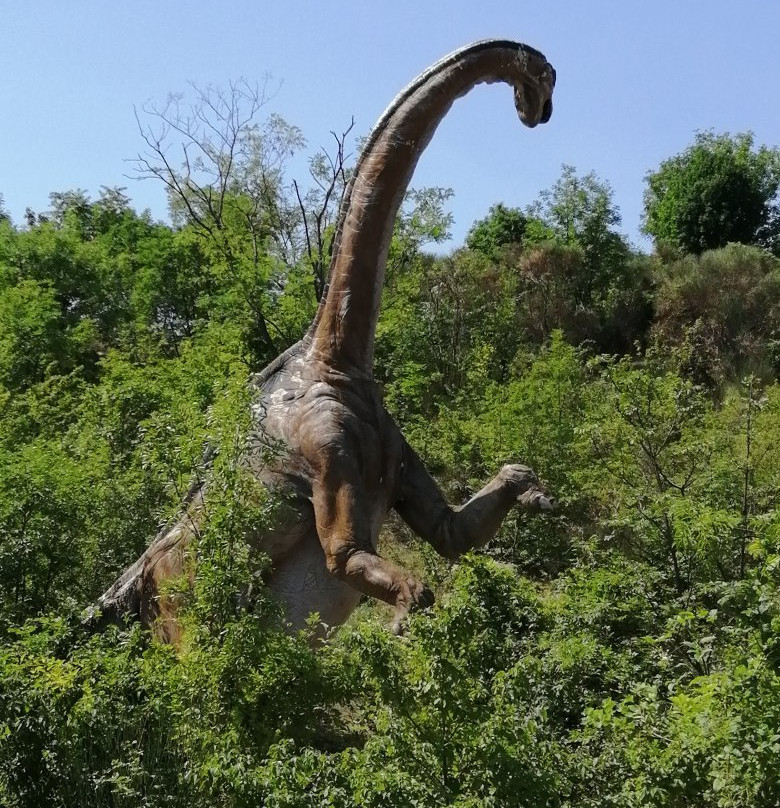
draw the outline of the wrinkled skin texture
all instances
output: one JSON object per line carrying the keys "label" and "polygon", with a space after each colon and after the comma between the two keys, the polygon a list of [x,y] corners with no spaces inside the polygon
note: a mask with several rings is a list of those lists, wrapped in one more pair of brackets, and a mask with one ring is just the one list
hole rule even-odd
{"label": "wrinkled skin texture", "polygon": [[[395,509],[412,529],[450,560],[489,541],[513,506],[539,511],[555,508],[533,471],[523,465],[507,465],[463,507],[451,507],[384,407],[380,391],[372,376],[374,336],[388,247],[395,217],[417,160],[453,101],[481,82],[506,82],[513,86],[515,105],[522,122],[531,128],[550,119],[555,73],[542,54],[518,43],[491,39],[454,52],[421,75],[396,98],[368,138],[343,201],[334,245],[329,287],[310,330],[304,338],[251,380],[254,389],[253,426],[247,463],[259,481],[286,499],[275,526],[252,540],[271,560],[268,585],[282,602],[290,628],[303,628],[313,612],[326,627],[342,624],[365,595],[385,601],[395,608],[394,630],[398,631],[407,612],[433,603],[432,591],[411,573],[378,556],[378,533],[390,509]],[[188,573],[188,548],[199,519],[202,491],[195,491],[177,525],[159,535],[143,555],[102,597],[98,604],[107,620],[132,612],[167,641],[177,641],[176,602],[160,592],[167,580]],[[262,447],[282,447],[270,460]]]}

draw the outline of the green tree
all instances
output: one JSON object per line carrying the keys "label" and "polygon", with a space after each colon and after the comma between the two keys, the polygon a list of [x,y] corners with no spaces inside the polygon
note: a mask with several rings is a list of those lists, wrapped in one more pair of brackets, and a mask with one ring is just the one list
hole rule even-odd
{"label": "green tree", "polygon": [[50,363],[56,363],[62,356],[63,332],[59,309],[52,288],[32,280],[24,280],[17,284],[0,289],[0,384],[9,389],[20,389],[43,378]]}
{"label": "green tree", "polygon": [[[30,295],[33,283],[53,299],[50,327],[59,334],[55,352],[61,369],[83,366],[94,377],[98,360],[110,348],[122,346],[142,356],[158,353],[175,353],[181,340],[192,335],[234,285],[232,278],[221,278],[190,230],[176,231],[132,210],[121,188],[104,188],[94,203],[81,190],[51,194],[51,210],[42,216],[31,215],[32,222],[27,229],[17,231],[6,222],[0,227],[0,287],[8,290],[6,303],[24,287]],[[48,354],[39,351],[38,358],[18,350],[16,361],[41,363]],[[223,304],[223,308],[232,312],[235,319],[240,319],[234,300]],[[20,321],[21,313],[7,315]],[[33,308],[23,316],[30,319]]]}
{"label": "green tree", "polygon": [[489,258],[496,259],[505,245],[522,245],[528,223],[528,219],[519,208],[508,208],[500,202],[490,207],[487,217],[474,223],[466,236],[466,245],[471,249],[481,252]]}
{"label": "green tree", "polygon": [[614,203],[612,189],[608,182],[600,180],[593,171],[580,177],[573,166],[564,164],[561,175],[552,188],[542,192],[537,202],[529,208],[529,213],[533,213],[553,231],[556,240],[566,245],[580,247],[583,252],[583,270],[580,274],[578,294],[582,303],[622,274],[630,249],[626,240],[616,229],[622,221],[618,207]]}
{"label": "green tree", "polygon": [[535,342],[555,329],[562,329],[569,341],[576,343],[591,339],[603,352],[624,353],[630,351],[635,341],[643,339],[649,325],[651,312],[649,298],[650,279],[647,262],[633,253],[626,239],[617,229],[621,221],[619,210],[613,200],[611,187],[592,172],[579,177],[574,167],[564,164],[561,176],[551,188],[542,192],[536,202],[528,208],[528,215],[533,216],[526,233],[526,248],[518,263],[521,280],[519,299],[524,310],[519,315],[528,336]]}
{"label": "green tree", "polygon": [[754,138],[751,132],[734,135],[697,132],[694,144],[679,154],[662,162],[659,168],[646,176],[647,187],[644,194],[645,231],[653,237],[658,245],[667,243],[694,254],[724,246],[729,242],[736,242],[766,246],[777,252],[780,247],[780,221],[777,196],[780,185],[780,150],[763,146],[754,149]]}
{"label": "green tree", "polygon": [[589,415],[580,432],[587,462],[581,465],[580,486],[592,492],[594,506],[601,500],[603,526],[611,525],[613,538],[628,554],[660,569],[678,595],[693,591],[701,582],[732,579],[740,575],[739,548],[743,545],[738,533],[742,507],[739,494],[739,472],[731,460],[733,449],[731,433],[712,428],[713,406],[702,390],[680,375],[664,354],[648,351],[642,368],[636,366],[634,357],[604,363],[600,381],[587,391]]}

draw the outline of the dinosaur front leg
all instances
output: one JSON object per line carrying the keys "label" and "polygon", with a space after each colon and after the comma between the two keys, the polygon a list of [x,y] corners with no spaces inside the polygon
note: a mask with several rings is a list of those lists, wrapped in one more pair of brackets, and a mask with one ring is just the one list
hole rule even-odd
{"label": "dinosaur front leg", "polygon": [[430,543],[442,555],[453,560],[469,550],[486,544],[496,533],[506,515],[515,506],[537,511],[554,510],[557,504],[547,494],[531,469],[521,465],[507,465],[483,488],[463,506],[451,507],[415,452],[406,444],[400,498],[395,504],[396,510],[415,532]]}
{"label": "dinosaur front leg", "polygon": [[433,604],[433,594],[429,588],[409,572],[379,556],[373,546],[365,492],[353,474],[351,479],[335,479],[330,475],[313,487],[313,498],[317,532],[324,551],[328,570],[338,578],[345,581],[361,593],[385,601],[396,608],[393,629],[398,634],[404,616],[412,609],[425,607]]}

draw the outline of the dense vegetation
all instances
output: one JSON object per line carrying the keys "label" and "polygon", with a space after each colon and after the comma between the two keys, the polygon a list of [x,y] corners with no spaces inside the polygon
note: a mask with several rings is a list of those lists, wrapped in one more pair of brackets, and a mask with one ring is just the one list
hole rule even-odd
{"label": "dense vegetation", "polygon": [[[220,114],[257,100],[245,86],[210,100],[223,136],[211,151],[212,173],[168,170],[147,153],[140,167],[169,184],[174,225],[135,212],[120,189],[53,194],[51,210],[19,226],[0,215],[0,804],[11,806],[407,806],[777,806],[780,802],[780,383],[780,262],[771,252],[775,185],[767,174],[762,226],[730,231],[743,243],[712,244],[709,219],[698,238],[682,231],[676,170],[701,171],[703,185],[725,187],[752,153],[750,137],[707,136],[649,177],[647,228],[659,238],[654,255],[637,254],[617,229],[619,218],[608,184],[565,165],[559,182],[524,211],[496,205],[453,254],[436,258],[423,248],[447,235],[446,192],[432,189],[410,193],[392,244],[375,367],[390,409],[454,502],[464,499],[504,462],[522,460],[537,469],[564,505],[552,519],[512,514],[491,546],[450,567],[393,520],[385,530],[383,552],[419,569],[437,588],[437,606],[413,618],[403,641],[389,635],[384,608],[368,603],[320,649],[270,628],[277,607],[265,597],[243,536],[274,507],[244,478],[238,462],[246,423],[246,376],[300,336],[315,309],[337,194],[348,172],[341,159],[312,162],[313,191],[288,190],[283,155],[301,144],[300,133],[278,120]],[[219,445],[194,584],[187,596],[185,640],[179,649],[158,645],[135,626],[91,636],[80,628],[80,614],[171,516],[202,464],[204,444]],[[205,131],[181,126],[190,141],[210,145]],[[757,152],[771,173],[777,153]],[[702,147],[715,148],[717,161],[695,156]]]}

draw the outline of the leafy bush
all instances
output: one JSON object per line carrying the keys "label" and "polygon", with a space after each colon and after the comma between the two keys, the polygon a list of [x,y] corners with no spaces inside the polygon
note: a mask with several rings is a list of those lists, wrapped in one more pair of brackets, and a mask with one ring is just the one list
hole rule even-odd
{"label": "leafy bush", "polygon": [[688,351],[687,370],[696,381],[713,385],[754,373],[766,379],[774,378],[778,370],[775,342],[780,324],[780,262],[760,248],[731,244],[722,249],[706,252],[697,257],[689,256],[662,266],[659,275],[656,304],[656,321],[653,328],[655,336],[664,346],[685,345]]}

